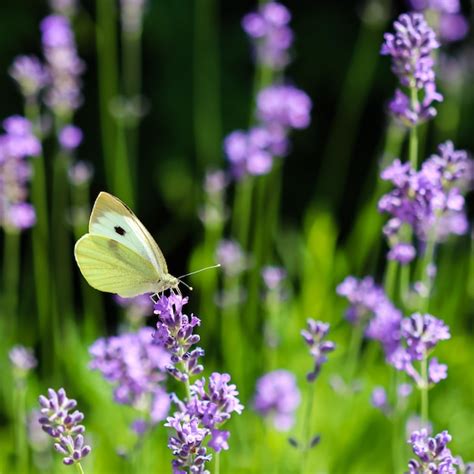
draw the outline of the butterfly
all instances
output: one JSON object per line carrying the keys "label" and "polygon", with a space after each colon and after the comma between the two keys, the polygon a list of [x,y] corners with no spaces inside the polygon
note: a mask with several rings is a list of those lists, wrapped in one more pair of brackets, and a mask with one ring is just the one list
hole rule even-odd
{"label": "butterfly", "polygon": [[146,293],[153,293],[158,294],[170,289],[180,292],[178,286],[181,280],[169,274],[164,256],[155,240],[129,207],[116,197],[106,192],[101,192],[96,199],[89,221],[89,232],[77,241],[74,251],[76,261],[83,276],[92,287],[104,292],[115,293],[123,297],[131,297]]}

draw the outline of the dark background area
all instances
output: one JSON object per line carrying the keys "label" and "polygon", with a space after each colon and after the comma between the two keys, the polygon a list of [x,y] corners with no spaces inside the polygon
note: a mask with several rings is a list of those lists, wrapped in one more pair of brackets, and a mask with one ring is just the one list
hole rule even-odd
{"label": "dark background area", "polygon": [[[198,218],[191,227],[189,216],[197,210],[199,194],[191,191],[193,184],[202,182],[204,170],[196,164],[193,116],[193,79],[194,3],[190,1],[150,0],[145,18],[143,44],[143,91],[150,108],[141,125],[138,213],[149,228],[172,253],[186,240],[195,239],[200,230]],[[312,123],[308,129],[294,132],[292,152],[285,160],[282,207],[284,222],[300,227],[306,208],[318,197],[325,198],[326,191],[317,187],[318,175],[323,164],[328,139],[359,31],[363,25],[360,14],[365,2],[331,1],[318,2],[307,1],[285,2],[293,14],[291,25],[295,34],[293,60],[286,72],[287,80],[306,91],[313,101]],[[240,26],[241,17],[256,6],[254,1],[218,2],[218,35],[220,87],[215,93],[219,94],[223,137],[234,129],[247,128],[251,109],[253,68],[249,42]],[[376,73],[360,118],[356,124],[355,145],[351,152],[348,178],[344,185],[344,198],[336,210],[343,235],[351,226],[357,209],[365,198],[367,177],[374,176],[386,123],[385,104],[392,95],[397,82],[391,73],[389,58],[381,57],[377,60]],[[3,0],[1,5],[0,52],[0,95],[3,118],[22,111],[22,100],[6,71],[17,54],[40,53],[39,21],[49,13],[47,2],[35,0]],[[96,58],[94,29],[95,1],[83,1],[76,31],[79,53],[87,65],[84,81],[84,104],[77,113],[76,122],[84,130],[85,138],[77,157],[94,163],[96,174],[92,185],[93,195],[104,188],[97,99]],[[474,139],[471,131],[472,115],[472,95],[468,90],[464,97],[462,127],[454,141],[458,147],[474,148]],[[387,9],[387,27],[406,8],[404,2],[396,2]],[[383,38],[381,33],[364,55],[377,55]],[[469,36],[463,43],[450,46],[450,53],[457,54],[471,41]],[[222,154],[219,162],[211,163],[213,167],[227,167]],[[437,142],[428,143],[426,148],[431,154]],[[173,217],[173,232],[165,223]],[[336,170],[338,156],[330,156]],[[175,231],[181,221],[180,233]],[[177,259],[185,258],[181,251]],[[351,109],[351,102],[343,106]]]}

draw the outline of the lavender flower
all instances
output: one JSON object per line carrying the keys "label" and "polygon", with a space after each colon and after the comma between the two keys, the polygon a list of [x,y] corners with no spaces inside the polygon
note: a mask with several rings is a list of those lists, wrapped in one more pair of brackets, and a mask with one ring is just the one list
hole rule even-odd
{"label": "lavender flower", "polygon": [[216,258],[225,274],[230,277],[239,275],[241,273],[247,268],[247,259],[240,245],[235,240],[223,240],[219,242],[216,252]]}
{"label": "lavender flower", "polygon": [[387,258],[390,260],[394,260],[399,262],[400,264],[405,265],[411,262],[416,256],[416,251],[413,245],[406,243],[400,242],[402,243],[396,243],[387,254]]}
{"label": "lavender flower", "polygon": [[38,139],[33,135],[31,123],[23,117],[13,116],[4,121],[3,125],[7,133],[0,136],[0,225],[13,231],[26,229],[33,226],[37,220],[34,209],[27,201],[28,194],[27,184],[31,176],[31,168],[26,158],[30,156],[38,156],[41,152],[41,145]]}
{"label": "lavender flower", "polygon": [[49,80],[49,76],[44,66],[36,56],[24,56],[17,56],[9,70],[9,74],[17,83],[24,97],[28,100],[34,100],[45,86],[48,85]]}
{"label": "lavender flower", "polygon": [[48,389],[48,397],[40,395],[39,402],[41,409],[41,415],[39,422],[45,432],[55,439],[54,447],[58,452],[64,456],[63,462],[66,466],[78,463],[91,452],[90,446],[84,444],[84,436],[85,428],[81,423],[85,416],[77,410],[71,413],[69,412],[78,406],[76,400],[68,398],[64,389],[60,388],[57,392],[52,389]]}
{"label": "lavender flower", "polygon": [[260,6],[258,11],[245,15],[242,21],[243,30],[253,39],[256,62],[267,66],[273,69],[282,69],[289,63],[290,59],[288,51],[293,41],[293,33],[288,24],[291,19],[291,15],[287,8],[279,3],[272,1]]}
{"label": "lavender flower", "polygon": [[257,117],[264,123],[277,125],[286,128],[293,128],[297,129],[306,128],[310,122],[310,113],[312,105],[311,100],[305,92],[292,86],[286,85],[272,85],[260,91],[257,97]]}
{"label": "lavender flower", "polygon": [[450,449],[446,447],[452,438],[447,431],[437,434],[434,438],[429,436],[426,428],[412,433],[408,442],[411,446],[414,453],[418,459],[410,459],[408,466],[410,474],[421,474],[429,472],[436,474],[455,474],[457,461],[452,455]]}
{"label": "lavender flower", "polygon": [[20,376],[25,376],[30,370],[34,369],[37,365],[37,360],[34,354],[33,350],[20,345],[16,345],[9,351],[8,355],[11,363],[14,370],[20,374]]}
{"label": "lavender flower", "polygon": [[93,176],[94,171],[93,167],[90,163],[83,161],[78,161],[73,165],[72,165],[68,171],[68,176],[71,183],[75,186],[82,186],[89,183]]}
{"label": "lavender flower", "polygon": [[44,55],[47,61],[48,72],[51,79],[51,84],[47,92],[45,100],[48,106],[52,108],[55,113],[66,117],[80,106],[82,100],[80,88],[81,85],[80,76],[83,72],[85,67],[83,62],[78,56],[73,32],[69,21],[66,16],[58,15],[50,15],[41,22],[42,41],[43,45]]}
{"label": "lavender flower", "polygon": [[[417,13],[401,14],[398,20],[394,22],[395,34],[389,33],[384,34],[384,42],[381,49],[381,55],[388,55],[392,57],[392,70],[400,80],[401,85],[411,90],[410,99],[402,90],[397,90],[394,98],[389,105],[391,113],[398,118],[407,126],[414,126],[435,116],[437,112],[431,104],[435,101],[442,101],[442,96],[436,92],[434,67],[433,51],[439,47],[434,31],[427,24],[422,14]],[[418,93],[423,90],[423,98],[419,100]]]}
{"label": "lavender flower", "polygon": [[272,126],[259,126],[252,128],[249,132],[239,131],[234,131],[225,138],[224,145],[224,150],[231,167],[232,173],[236,179],[241,179],[249,174],[255,176],[268,174],[273,166],[273,157],[282,157],[287,153],[288,145],[288,141],[285,130],[280,126]]}
{"label": "lavender flower", "polygon": [[461,13],[461,6],[459,0],[408,0],[408,5],[414,10],[422,12],[426,12],[428,16],[436,18],[437,28],[441,41],[447,43],[462,40],[467,34],[469,30],[469,25],[467,20]]}
{"label": "lavender flower", "polygon": [[142,27],[143,15],[145,8],[146,4],[146,0],[121,0],[120,3],[121,11],[121,15],[122,29],[129,34],[140,35]]}
{"label": "lavender flower", "polygon": [[324,340],[329,331],[329,324],[309,318],[307,321],[307,329],[301,331],[301,335],[310,348],[310,354],[314,360],[314,369],[306,375],[309,382],[313,382],[319,374],[322,366],[327,360],[326,354],[333,351],[336,347],[334,342]]}
{"label": "lavender flower", "polygon": [[270,419],[276,430],[281,431],[287,431],[294,425],[295,419],[295,413],[301,401],[301,397],[294,374],[286,370],[280,369],[268,373],[264,375],[257,381],[253,404],[255,410],[262,416]]}
{"label": "lavender flower", "polygon": [[372,390],[371,401],[373,406],[382,410],[385,411],[388,406],[388,400],[386,390],[382,387],[375,387],[373,391]]}
{"label": "lavender flower", "polygon": [[287,275],[286,271],[283,268],[274,266],[267,266],[262,269],[261,274],[266,287],[269,291],[278,290],[283,282]]}
{"label": "lavender flower", "polygon": [[205,463],[211,459],[204,444],[206,438],[210,436],[208,446],[218,452],[222,449],[228,449],[228,440],[230,433],[219,429],[228,420],[233,412],[241,413],[243,408],[237,397],[238,393],[234,384],[230,384],[230,374],[211,373],[206,387],[206,378],[197,379],[191,386],[190,378],[202,372],[204,367],[198,363],[198,358],[204,355],[203,349],[191,347],[199,342],[199,336],[193,333],[195,327],[201,323],[196,316],[183,314],[182,310],[188,299],[173,293],[168,297],[162,295],[155,307],[155,312],[159,317],[154,337],[161,346],[168,350],[171,356],[171,362],[167,367],[168,372],[186,385],[187,397],[183,402],[173,393],[172,399],[177,408],[176,412],[167,419],[166,425],[173,430],[168,445],[173,452],[173,472],[178,473],[186,472],[205,473]]}
{"label": "lavender flower", "polygon": [[166,378],[166,369],[170,363],[170,358],[167,352],[159,345],[154,342],[153,337],[154,332],[152,328],[145,327],[134,333],[128,333],[113,337],[97,339],[89,349],[92,359],[89,367],[94,370],[99,370],[105,379],[116,386],[114,390],[114,398],[117,403],[130,405],[146,414],[153,423],[163,420],[167,416],[170,404],[169,397],[162,386]]}
{"label": "lavender flower", "polygon": [[148,294],[144,294],[131,298],[125,298],[115,295],[114,298],[115,302],[126,311],[127,318],[133,323],[141,321],[148,316],[152,315],[154,310],[153,302]]}
{"label": "lavender flower", "polygon": [[80,128],[73,125],[67,125],[59,131],[59,142],[61,146],[65,149],[69,151],[75,150],[81,143],[83,138],[83,134]]}

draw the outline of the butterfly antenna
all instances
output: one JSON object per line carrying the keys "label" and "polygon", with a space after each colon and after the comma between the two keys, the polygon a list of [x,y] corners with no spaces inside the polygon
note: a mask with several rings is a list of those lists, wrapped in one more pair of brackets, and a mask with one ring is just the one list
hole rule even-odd
{"label": "butterfly antenna", "polygon": [[192,287],[180,279],[178,278],[179,283],[183,284],[186,287],[191,291],[193,291],[193,287]]}
{"label": "butterfly antenna", "polygon": [[[221,264],[217,263],[219,264],[217,264],[203,268],[199,270],[195,271],[179,276],[178,279],[179,279],[192,275],[199,273],[206,270],[216,268],[221,267]],[[181,281],[183,284],[185,283]],[[186,284],[185,286],[187,286]]]}

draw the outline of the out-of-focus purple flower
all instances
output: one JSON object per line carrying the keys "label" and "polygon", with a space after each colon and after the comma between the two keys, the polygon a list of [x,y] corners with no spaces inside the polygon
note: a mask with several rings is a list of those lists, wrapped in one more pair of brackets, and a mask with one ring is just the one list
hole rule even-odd
{"label": "out-of-focus purple flower", "polygon": [[222,450],[228,450],[229,446],[227,441],[230,435],[230,431],[216,430],[211,430],[211,439],[208,444],[214,451],[219,452]]}
{"label": "out-of-focus purple flower", "polygon": [[45,432],[55,439],[54,447],[58,452],[64,456],[63,462],[66,466],[78,463],[91,452],[90,446],[84,444],[84,437],[85,427],[81,424],[84,418],[84,414],[76,410],[70,413],[77,405],[76,400],[68,398],[64,389],[60,388],[57,392],[52,389],[48,389],[48,397],[40,395],[39,400],[41,416],[38,420]]}
{"label": "out-of-focus purple flower", "polygon": [[274,427],[279,431],[287,431],[294,425],[295,419],[295,413],[301,401],[301,397],[294,374],[286,370],[280,369],[268,373],[259,378],[256,385],[256,390],[253,403],[254,409],[261,415],[270,419]]}
{"label": "out-of-focus purple flower", "polygon": [[410,474],[422,474],[428,472],[442,474],[454,474],[457,472],[456,467],[457,461],[452,455],[450,450],[446,445],[453,439],[446,430],[438,434],[434,437],[430,437],[426,429],[422,429],[412,433],[408,442],[411,446],[414,453],[418,459],[410,459],[408,466]]}
{"label": "out-of-focus purple flower", "polygon": [[243,272],[247,267],[247,259],[240,245],[235,240],[222,240],[218,245],[216,252],[216,258],[225,274],[229,276],[236,276]]}
{"label": "out-of-focus purple flower", "polygon": [[156,342],[170,353],[171,358],[169,363],[166,368],[171,375],[179,381],[186,383],[191,375],[198,375],[203,371],[203,367],[199,362],[199,358],[204,355],[204,351],[200,347],[190,350],[192,346],[198,343],[200,339],[199,335],[193,333],[195,327],[200,325],[200,319],[193,315],[188,316],[182,312],[183,306],[187,304],[188,299],[176,294],[171,293],[169,297],[163,295],[155,305],[154,313],[158,315],[159,319],[153,336]]}
{"label": "out-of-focus purple flower", "polygon": [[27,432],[29,443],[32,449],[36,452],[43,452],[49,449],[50,443],[50,439],[48,434],[43,430],[39,421],[42,416],[39,409],[33,409],[28,413],[26,422]]}
{"label": "out-of-focus purple flower", "polygon": [[13,368],[16,371],[22,375],[26,375],[30,370],[34,369],[37,365],[37,360],[34,354],[33,350],[20,345],[16,345],[9,351],[8,355]]}
{"label": "out-of-focus purple flower", "polygon": [[405,243],[398,243],[392,247],[387,255],[387,259],[398,261],[400,264],[405,265],[409,263],[414,259],[416,255],[416,251],[413,245]]}
{"label": "out-of-focus purple flower", "polygon": [[288,51],[293,41],[293,33],[288,24],[291,19],[291,15],[287,8],[279,3],[272,1],[260,6],[257,12],[253,12],[245,15],[242,21],[242,26],[244,30],[252,39],[254,43],[256,62],[267,66],[273,69],[282,69],[289,63],[290,59]]}
{"label": "out-of-focus purple flower", "polygon": [[288,147],[288,141],[285,130],[279,126],[271,125],[273,126],[260,126],[252,128],[249,132],[239,131],[234,131],[225,138],[224,143],[224,151],[231,165],[232,173],[236,179],[240,179],[248,175],[261,175],[268,174],[272,168],[273,164],[273,158],[283,156],[287,153]]}
{"label": "out-of-focus purple flower", "polygon": [[59,135],[59,142],[61,146],[65,149],[70,151],[76,149],[81,143],[83,138],[83,134],[82,130],[78,127],[73,125],[68,125],[60,130]]}
{"label": "out-of-focus purple flower", "polygon": [[401,84],[409,88],[423,89],[427,84],[434,82],[435,76],[433,68],[434,62],[432,52],[439,47],[435,33],[426,22],[422,14],[416,13],[409,13],[407,14],[401,14],[398,19],[394,23],[395,34],[389,33],[384,33],[384,42],[381,49],[381,55],[388,55],[392,57],[392,71],[396,74],[399,79]]}
{"label": "out-of-focus purple flower", "polygon": [[[130,405],[143,410],[145,406],[153,422],[162,421],[166,416],[170,405],[169,398],[160,384],[166,379],[166,370],[170,362],[170,357],[166,351],[153,340],[153,328],[145,327],[134,333],[128,333],[113,337],[98,339],[89,349],[92,359],[89,367],[94,370],[99,370],[105,379],[116,386],[114,390],[114,398],[117,403]],[[158,409],[166,398],[168,409]]]}
{"label": "out-of-focus purple flower", "polygon": [[372,392],[371,399],[372,405],[376,408],[383,410],[386,410],[388,406],[388,400],[386,390],[382,387],[376,387]]}
{"label": "out-of-focus purple flower", "polygon": [[49,77],[44,66],[36,56],[21,55],[16,57],[9,70],[9,74],[17,83],[24,97],[28,99],[35,98],[46,85],[48,85]]}
{"label": "out-of-focus purple flower", "polygon": [[62,15],[51,15],[42,20],[40,27],[42,34],[42,39],[44,54],[47,61],[48,72],[51,79],[51,84],[47,92],[45,99],[46,103],[50,107],[58,114],[62,116],[67,116],[79,107],[82,101],[80,88],[81,84],[80,77],[85,68],[83,61],[78,56],[74,36],[70,23],[67,17]]}
{"label": "out-of-focus purple flower", "polygon": [[204,184],[204,189],[208,195],[214,195],[219,194],[223,192],[228,184],[228,178],[225,172],[221,170],[213,170],[215,171],[210,171],[206,173]]}
{"label": "out-of-focus purple flower", "polygon": [[7,229],[18,230],[23,230],[34,225],[36,220],[34,208],[26,202],[28,195],[27,185],[31,175],[31,167],[25,158],[41,154],[41,145],[38,139],[33,135],[31,123],[23,117],[13,115],[4,121],[3,125],[7,133],[0,136],[0,225]]}
{"label": "out-of-focus purple flower", "polygon": [[120,0],[121,17],[122,29],[126,32],[130,34],[140,34],[142,27],[143,16],[146,4],[146,0]]}
{"label": "out-of-focus purple flower", "polygon": [[459,0],[408,0],[408,5],[414,10],[422,12],[427,12],[430,17],[435,17],[435,27],[440,38],[443,43],[448,43],[461,40],[466,36],[469,30],[469,25],[467,20],[461,13],[461,5]]}
{"label": "out-of-focus purple flower", "polygon": [[153,313],[154,306],[149,294],[144,294],[131,298],[124,298],[117,295],[114,296],[114,300],[119,306],[125,309],[128,318],[133,322],[142,321],[146,317],[152,315]]}
{"label": "out-of-focus purple flower", "polygon": [[424,429],[430,435],[433,431],[432,424],[428,421],[423,421],[420,416],[415,415],[410,417],[409,417],[406,423],[405,429],[406,437],[409,438],[414,431],[420,431]]}
{"label": "out-of-focus purple flower", "polygon": [[267,266],[262,269],[262,277],[265,284],[268,290],[275,290],[279,288],[282,282],[283,282],[287,275],[286,271],[283,268],[274,266]]}
{"label": "out-of-focus purple flower", "polygon": [[257,116],[262,122],[272,124],[291,129],[292,128],[298,129],[305,128],[309,125],[311,119],[310,114],[312,103],[308,95],[303,91],[293,86],[287,85],[272,85],[260,91],[257,97]]}
{"label": "out-of-focus purple flower", "polygon": [[54,13],[55,13],[69,17],[73,17],[77,13],[78,7],[78,0],[49,0],[50,6]]}
{"label": "out-of-focus purple flower", "polygon": [[319,374],[322,366],[327,360],[327,354],[337,348],[334,342],[325,340],[330,328],[329,324],[309,318],[307,320],[307,328],[302,330],[301,333],[302,337],[310,348],[310,354],[314,360],[314,367],[312,371],[307,374],[307,379],[309,382],[313,382]]}
{"label": "out-of-focus purple flower", "polygon": [[407,383],[403,383],[403,384],[398,385],[397,389],[397,393],[399,397],[403,398],[407,398],[411,394],[413,390],[413,386],[411,384]]}
{"label": "out-of-focus purple flower", "polygon": [[409,354],[413,360],[422,360],[430,350],[434,348],[439,341],[450,339],[449,327],[442,321],[429,314],[414,313],[411,317],[403,319],[401,325],[401,335],[406,340],[407,348]]}
{"label": "out-of-focus purple flower", "polygon": [[438,358],[434,357],[429,360],[428,373],[429,381],[435,384],[447,378],[447,370],[448,368],[446,364],[440,364],[437,359]]}
{"label": "out-of-focus purple flower", "polygon": [[68,169],[68,176],[71,183],[75,186],[81,186],[90,182],[92,178],[94,171],[93,167],[90,163],[83,161],[78,161]]}

